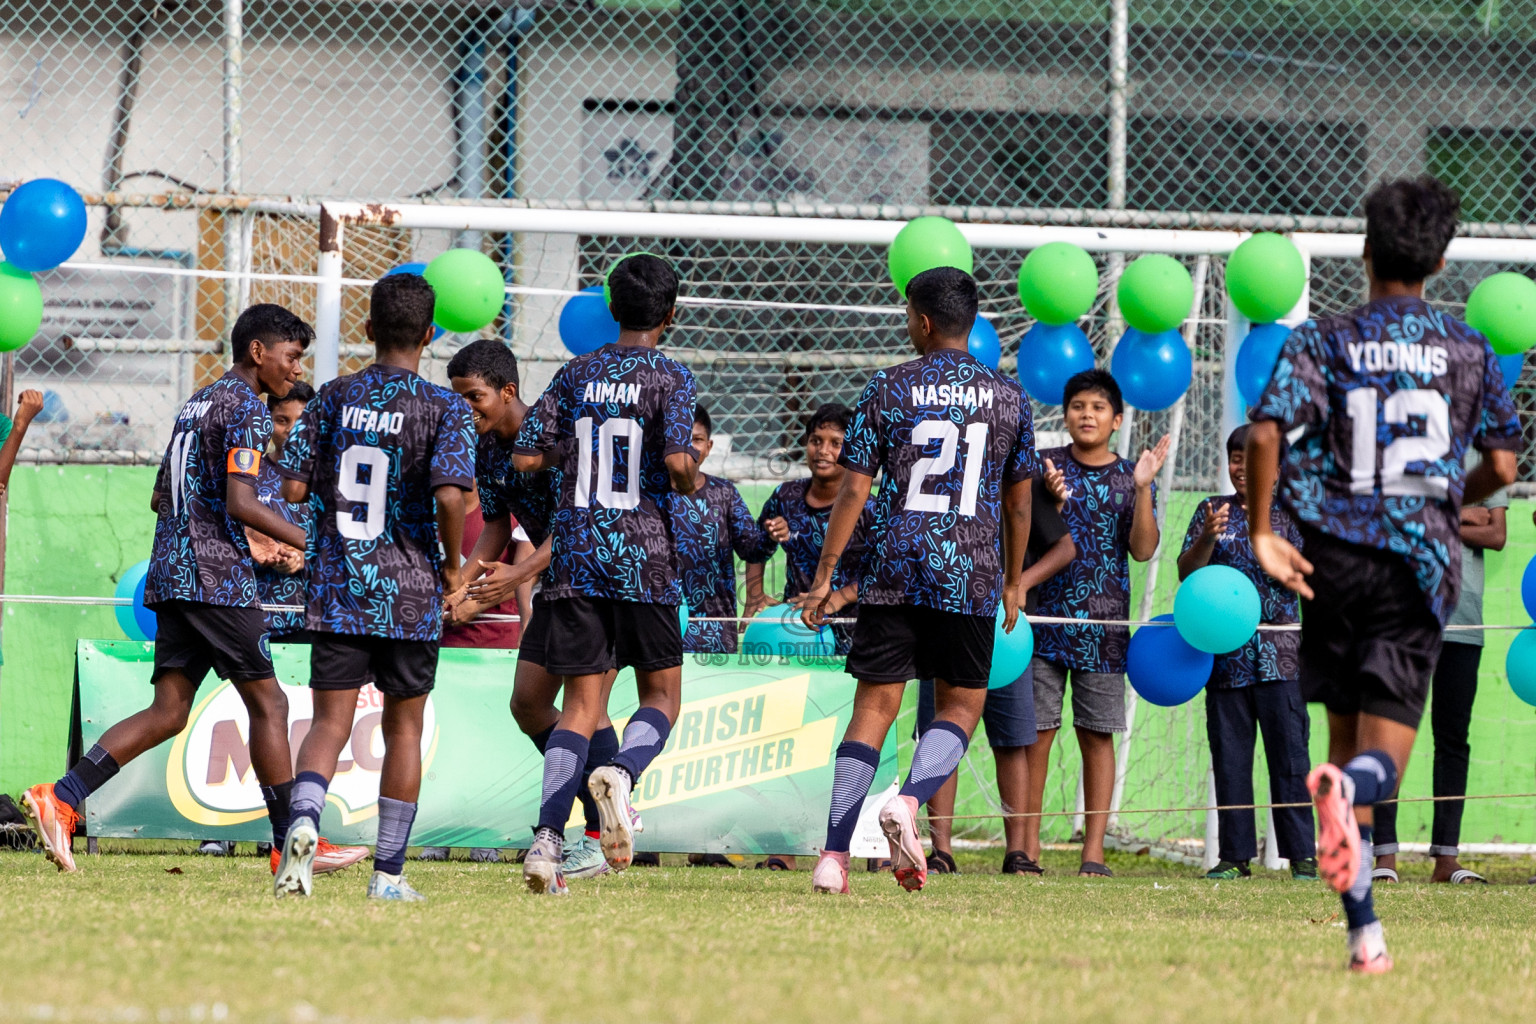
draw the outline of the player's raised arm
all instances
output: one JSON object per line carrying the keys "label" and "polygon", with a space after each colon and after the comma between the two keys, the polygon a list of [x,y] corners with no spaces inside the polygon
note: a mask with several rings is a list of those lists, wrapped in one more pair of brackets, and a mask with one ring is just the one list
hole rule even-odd
{"label": "player's raised arm", "polygon": [[512,468],[519,473],[534,473],[557,466],[560,461],[560,429],[563,419],[566,372],[563,366],[550,384],[529,409],[516,438],[511,459]]}

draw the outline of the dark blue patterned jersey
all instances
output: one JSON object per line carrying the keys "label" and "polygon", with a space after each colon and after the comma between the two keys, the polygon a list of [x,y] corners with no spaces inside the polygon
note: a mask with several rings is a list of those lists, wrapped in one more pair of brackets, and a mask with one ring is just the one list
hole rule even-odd
{"label": "dark blue patterned jersey", "polygon": [[[810,590],[814,580],[831,514],[832,505],[812,506],[805,499],[812,483],[808,477],[781,483],[766,501],[758,518],[759,525],[773,518],[784,518],[790,537],[780,546],[765,534],[765,559],[781,546],[785,554],[785,586],[782,600],[786,602]],[[832,578],[833,590],[861,581],[869,534],[875,523],[875,503],[872,497],[866,503]],[[851,647],[852,625],[836,622],[832,627],[836,656],[846,655]],[[856,618],[857,602],[840,609],[835,618]]]}
{"label": "dark blue patterned jersey", "polygon": [[1343,315],[1306,322],[1289,335],[1267,389],[1249,415],[1256,421],[1276,421],[1292,441],[1282,464],[1277,498],[1300,523],[1344,542],[1392,552],[1409,562],[1432,614],[1443,624],[1456,605],[1460,582],[1459,514],[1466,481],[1463,460],[1468,448],[1517,450],[1520,442],[1520,424],[1488,341],[1469,326],[1413,297],[1382,298]]}
{"label": "dark blue patterned jersey", "polygon": [[[1267,575],[1259,566],[1250,539],[1247,515],[1242,495],[1212,496],[1198,505],[1187,530],[1180,554],[1187,552],[1199,541],[1211,514],[1225,504],[1228,510],[1227,525],[1217,537],[1208,564],[1228,566],[1241,571],[1255,586],[1261,599],[1261,622],[1268,624],[1290,624],[1299,622],[1299,600],[1297,595]],[[1218,688],[1236,688],[1256,683],[1296,680],[1299,670],[1300,633],[1296,632],[1260,631],[1239,650],[1216,656],[1209,685]],[[1271,508],[1271,522],[1274,532],[1300,549],[1302,542],[1300,532],[1289,515],[1277,506]]]}
{"label": "dark blue patterned jersey", "polygon": [[692,373],[654,348],[613,344],[566,362],[526,416],[513,451],[526,455],[557,452],[561,494],[551,525],[552,553],[542,592],[551,600],[581,595],[641,603],[678,604],[682,596],[674,564],[674,548],[665,510],[672,489],[664,458],[683,451],[697,457],[691,445],[696,388]]}
{"label": "dark blue patterned jersey", "polygon": [[[263,607],[268,629],[274,639],[306,629],[306,616],[302,607],[306,604],[306,569],[290,575],[259,565],[255,566],[258,597],[263,606],[275,605],[300,606],[300,611],[279,612]],[[263,460],[257,482],[257,496],[262,503],[275,511],[291,524],[307,530],[310,518],[308,504],[285,502],[280,493],[282,478],[271,461]]]}
{"label": "dark blue patterned jersey", "polygon": [[[748,562],[764,562],[770,550],[767,540],[734,484],[721,478],[700,474],[700,488],[690,495],[671,494],[668,506],[676,552],[676,565],[691,620],[696,617],[723,618],[738,615],[735,558]],[[685,653],[728,653],[737,651],[736,622],[690,622],[683,639]]]}
{"label": "dark blue patterned jersey", "polygon": [[862,392],[845,440],[840,461],[852,471],[871,476],[883,469],[885,476],[876,503],[876,518],[860,590],[860,603],[876,605],[917,605],[951,613],[994,615],[1002,588],[1002,493],[1005,485],[1030,478],[1037,471],[1030,406],[1022,387],[963,351],[945,349],[876,373]]}
{"label": "dark blue patterned jersey", "polygon": [[244,480],[254,488],[273,427],[267,407],[250,385],[233,370],[193,394],[179,411],[153,489],[163,497],[159,510],[145,592],[146,606],[172,600],[252,607],[258,603],[255,569],[243,526],[227,515],[226,490],[229,479]]}
{"label": "dark blue patterned jersey", "polygon": [[314,631],[421,641],[439,640],[441,624],[440,546],[437,535],[434,489],[450,484],[469,491],[474,481],[474,433],[470,410],[461,397],[405,369],[377,363],[323,385],[303,413],[278,461],[281,474],[309,484],[314,517],[310,530],[308,628]]}
{"label": "dark blue patterned jersey", "polygon": [[[1039,459],[1051,461],[1062,473],[1070,496],[1061,510],[1078,552],[1074,560],[1040,586],[1037,611],[1041,616],[1123,620],[1129,617],[1130,596],[1129,541],[1134,518],[1135,500],[1134,462],[1119,458],[1103,466],[1087,466],[1073,457],[1069,446],[1040,451]],[[1124,673],[1129,630],[1122,626],[1076,626],[1040,624],[1035,626],[1036,652],[1042,657],[1084,673]]]}
{"label": "dark blue patterned jersey", "polygon": [[479,437],[476,450],[476,479],[480,494],[482,514],[486,521],[509,516],[523,528],[533,546],[538,547],[548,535],[558,499],[561,473],[555,468],[527,474],[517,473],[512,467],[513,444],[488,431]]}

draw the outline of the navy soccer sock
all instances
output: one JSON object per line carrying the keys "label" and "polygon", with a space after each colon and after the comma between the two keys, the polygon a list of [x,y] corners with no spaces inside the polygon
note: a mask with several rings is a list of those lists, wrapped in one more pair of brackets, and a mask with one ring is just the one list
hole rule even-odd
{"label": "navy soccer sock", "polygon": [[830,852],[847,853],[863,804],[878,768],[880,754],[876,748],[859,742],[844,740],[836,750],[833,785],[824,850]]}
{"label": "navy soccer sock", "polygon": [[637,780],[646,767],[662,752],[670,733],[671,725],[663,711],[652,707],[641,707],[627,723],[624,731],[623,742],[612,762],[614,766],[622,768],[630,777],[631,781]]}
{"label": "navy soccer sock", "polygon": [[548,743],[550,737],[556,729],[557,725],[552,725],[538,732],[530,735],[529,738],[541,755],[545,753]]}
{"label": "navy soccer sock", "polygon": [[1360,864],[1355,881],[1349,890],[1341,894],[1348,927],[1352,931],[1378,920],[1373,908],[1372,891],[1373,850],[1372,841],[1373,829],[1371,825],[1360,824]]}
{"label": "navy soccer sock", "polygon": [[1371,806],[1392,796],[1397,784],[1397,774],[1395,764],[1390,756],[1380,750],[1370,750],[1358,754],[1344,766],[1343,771],[1354,783],[1354,806]]}
{"label": "navy soccer sock", "polygon": [[120,767],[113,756],[97,743],[55,784],[54,792],[57,797],[77,811],[85,799],[118,773]]}
{"label": "navy soccer sock", "polygon": [[294,779],[276,786],[262,786],[261,790],[272,828],[274,845],[281,846],[286,837],[290,822],[290,805],[294,783]]}
{"label": "navy soccer sock", "polygon": [[329,782],[319,773],[306,771],[299,773],[293,781],[289,808],[290,824],[301,819],[307,819],[318,829],[324,806]]}
{"label": "navy soccer sock", "polygon": [[620,748],[618,734],[611,725],[595,731],[591,739],[588,754],[584,765],[577,796],[583,810],[585,821],[585,831],[595,837],[600,835],[601,825],[596,803],[590,793],[588,782],[594,769],[612,763]]}
{"label": "navy soccer sock", "polygon": [[545,754],[541,802],[537,829],[549,828],[557,834],[563,834],[568,821],[590,745],[590,741],[576,732],[558,729],[550,735]]}
{"label": "navy soccer sock", "polygon": [[912,764],[907,781],[900,791],[900,795],[913,797],[919,805],[926,804],[938,791],[955,771],[968,746],[969,739],[961,727],[949,721],[937,720],[920,738],[914,751]]}
{"label": "navy soccer sock", "polygon": [[379,816],[374,861],[375,870],[392,875],[401,875],[410,833],[417,811],[417,803],[392,799],[381,795],[378,802]]}

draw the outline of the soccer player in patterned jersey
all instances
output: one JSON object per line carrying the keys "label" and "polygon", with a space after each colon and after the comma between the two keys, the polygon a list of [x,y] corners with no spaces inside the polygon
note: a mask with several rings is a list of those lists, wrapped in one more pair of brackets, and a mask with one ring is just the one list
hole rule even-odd
{"label": "soccer player in patterned jersey", "polygon": [[[476,471],[485,528],[466,564],[464,598],[479,607],[493,607],[534,581],[548,567],[551,551],[549,526],[559,494],[560,472],[557,467],[525,475],[512,469],[512,447],[529,409],[521,400],[517,358],[503,342],[485,339],[466,345],[451,360],[447,370],[451,385],[469,404],[479,436],[476,454]],[[523,628],[511,700],[511,713],[517,725],[543,755],[561,715],[556,702],[563,680],[546,669],[549,618],[541,591],[520,607]],[[560,873],[566,878],[592,877],[609,872],[600,847],[600,818],[586,785],[593,770],[609,763],[619,750],[618,737],[605,711],[616,671],[606,673],[600,700],[603,710],[591,738],[577,793],[586,819],[582,838],[564,847]],[[531,557],[510,566],[497,562],[514,517],[536,549]]]}
{"label": "soccer player in patterned jersey", "polygon": [[245,531],[248,526],[294,547],[304,546],[304,532],[259,501],[257,483],[273,424],[261,394],[286,395],[300,374],[303,353],[314,333],[307,323],[280,305],[258,304],[241,313],[230,336],[237,362],[221,379],[195,392],[178,412],[150,501],[158,518],[144,601],[158,616],[151,706],[109,728],[83,758],[56,783],[32,786],[22,798],[47,854],[62,872],[75,871],[71,842],[81,803],[132,759],[176,735],[185,727],[195,694],[210,669],[232,682],[249,712],[251,761],[266,801],[276,841],[280,841],[288,825],[287,798],[294,780],[288,740],[288,704],[273,674],[266,621],[259,606],[256,573]]}
{"label": "soccer player in patterned jersey", "polygon": [[[674,494],[670,504],[677,568],[690,619],[682,640],[684,653],[734,653],[738,647],[736,622],[698,620],[703,619],[724,620],[738,615],[734,557],[759,566],[773,550],[733,482],[705,474],[700,470],[697,490],[689,496]],[[701,404],[696,409],[691,441],[702,465],[712,451],[712,423],[708,410]]]}
{"label": "soccer player in patterned jersey", "polygon": [[[1301,687],[1308,700],[1325,704],[1329,722],[1329,760],[1307,777],[1319,821],[1318,871],[1343,896],[1351,971],[1382,974],[1393,967],[1370,893],[1373,804],[1392,797],[1415,740],[1448,616],[1456,604],[1460,583],[1459,511],[1463,501],[1477,501],[1514,481],[1521,428],[1493,351],[1481,334],[1423,301],[1424,281],[1444,266],[1444,253],[1456,231],[1459,200],[1433,177],[1383,183],[1364,200],[1367,225],[1363,258],[1369,287],[1368,304],[1347,313],[1304,323],[1289,336],[1269,384],[1251,413],[1246,486],[1252,546],[1265,572],[1302,596]],[[1269,510],[1278,475],[1278,499],[1302,529],[1301,551],[1272,529]],[[1484,454],[1483,462],[1468,474],[1462,464],[1469,444]]]}
{"label": "soccer player in patterned jersey", "polygon": [[[818,408],[806,426],[805,455],[811,477],[781,483],[764,504],[758,520],[770,542],[767,557],[781,546],[785,554],[784,601],[800,608],[816,575],[832,507],[847,471],[839,462],[852,412],[840,403],[826,403]],[[874,500],[868,500],[832,577],[833,590],[827,604],[827,616],[835,618],[854,618],[857,614],[858,585],[868,534],[875,521]],[[763,563],[747,565],[747,616],[754,616],[770,603],[763,591]],[[831,624],[835,655],[846,656],[852,643],[852,627],[845,623]]]}
{"label": "soccer player in patterned jersey", "polygon": [[600,810],[602,851],[611,870],[625,870],[634,856],[630,798],[634,781],[663,748],[680,707],[682,637],[677,615],[681,595],[665,508],[673,489],[685,496],[695,491],[698,457],[691,445],[696,386],[691,372],[656,349],[674,319],[678,280],[668,261],[644,252],[623,258],[608,272],[609,307],[622,329],[616,342],[566,362],[525,418],[514,448],[513,468],[521,473],[561,467],[561,495],[551,523],[552,554],[544,585],[547,630],[545,669],[564,678],[563,711],[547,745],[541,805],[535,839],[523,866],[530,891],[557,894],[565,891],[561,865],[561,838],[592,738],[605,710],[604,680],[610,669],[634,666],[640,706],[626,725],[620,749],[611,764],[592,772],[589,788]]}
{"label": "soccer player in patterned jersey", "polygon": [[373,872],[366,895],[399,902],[424,899],[403,877],[403,863],[419,795],[425,705],[434,684],[441,627],[442,593],[458,590],[466,493],[474,484],[474,436],[470,410],[457,395],[422,378],[417,372],[423,349],[433,338],[434,291],[423,277],[394,274],[373,285],[366,331],[376,348],[375,361],[357,373],[327,382],[307,407],[278,461],[286,500],[312,503],[309,597],[305,622],[312,636],[310,684],[315,704],[311,728],[300,749],[291,805],[292,820],[274,886],[276,896],[310,895],[319,821],[341,751],[351,737],[359,689],[371,681],[383,695],[382,730],[384,743]]}
{"label": "soccer player in patterned jersey", "polygon": [[1031,477],[1037,472],[1030,407],[1022,387],[969,355],[966,341],[977,314],[977,283],[964,271],[945,267],[918,273],[907,286],[907,332],[920,358],[876,373],[862,392],[840,461],[849,469],[833,506],[821,559],[802,614],[808,627],[823,625],[837,563],[861,515],[876,472],[885,472],[859,594],[860,610],[846,667],[858,681],[851,720],[836,755],[827,840],[811,879],[816,892],[846,893],[850,839],[879,762],[879,750],[900,708],[905,682],[915,678],[935,679],[935,721],[918,741],[907,782],[879,811],[897,883],[912,891],[926,883],[926,860],[916,825],[916,810],[939,790],[962,758],[985,704],[1000,598],[1006,632],[1017,625],[1020,580],[1031,520]]}
{"label": "soccer player in patterned jersey", "polygon": [[[308,506],[284,501],[281,492],[282,479],[272,462],[279,457],[300,415],[315,393],[309,384],[298,380],[285,396],[269,395],[267,403],[273,423],[270,458],[264,459],[257,485],[259,499],[290,523],[302,529],[307,527],[309,516]],[[256,565],[258,595],[262,605],[303,606],[306,600],[303,549],[291,547],[247,527],[246,531]],[[303,611],[279,612],[264,608],[272,642],[308,642]]]}

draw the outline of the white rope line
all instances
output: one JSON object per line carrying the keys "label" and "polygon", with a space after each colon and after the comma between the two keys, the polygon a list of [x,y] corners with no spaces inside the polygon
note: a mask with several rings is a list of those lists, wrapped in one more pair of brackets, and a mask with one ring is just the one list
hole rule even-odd
{"label": "white rope line", "polygon": [[[0,594],[0,603],[116,607],[130,607],[135,604],[131,599],[97,596],[14,594]],[[1120,627],[1175,627],[1175,623],[1169,620],[1089,619],[1020,614],[1020,618],[1036,625],[1113,626]],[[804,627],[800,617],[781,617],[777,619],[743,616],[690,616],[688,622],[723,622],[740,623],[767,622]],[[1443,628],[1447,632],[1502,631],[1517,631],[1536,628],[1535,622],[1531,625],[1495,624],[1448,625]],[[305,605],[261,604],[260,609],[271,612],[296,613],[306,611]],[[1301,624],[1261,624],[1257,630],[1265,632],[1294,632],[1302,630]],[[521,621],[518,615],[480,614],[472,621],[489,622],[510,622]],[[828,624],[854,624],[858,619],[845,617],[829,617],[824,621]]]}

